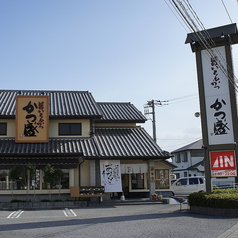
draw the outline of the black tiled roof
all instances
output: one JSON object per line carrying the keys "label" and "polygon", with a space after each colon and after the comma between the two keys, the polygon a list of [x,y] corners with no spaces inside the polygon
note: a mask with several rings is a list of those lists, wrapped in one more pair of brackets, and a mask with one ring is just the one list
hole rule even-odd
{"label": "black tiled roof", "polygon": [[125,103],[103,102],[97,103],[94,99],[91,93],[87,91],[58,91],[36,90],[0,90],[0,118],[15,118],[15,110],[16,96],[21,95],[36,96],[45,95],[49,96],[50,101],[50,105],[49,116],[52,118],[93,118],[98,120],[96,121],[107,122],[132,122],[143,123],[147,120],[143,115],[133,104],[129,103]]}
{"label": "black tiled roof", "polygon": [[15,139],[0,139],[0,157],[4,158],[7,157],[34,157],[78,157],[86,159],[96,159],[94,158],[103,159],[133,159],[131,158],[141,159],[160,158],[165,159],[170,157],[166,152],[165,154],[142,127],[132,127],[128,128],[96,128],[95,136],[91,138],[71,138],[65,139],[53,138],[49,140],[49,143],[15,143]]}
{"label": "black tiled roof", "polygon": [[101,127],[103,128],[96,128],[95,138],[95,142],[98,148],[101,157],[112,158],[122,158],[122,157],[130,159],[131,158],[156,158],[169,158],[169,156],[163,152],[159,146],[158,146],[144,129],[140,127],[120,128],[107,128]]}
{"label": "black tiled roof", "polygon": [[68,139],[60,139],[50,139],[48,143],[15,143],[15,139],[0,139],[0,156],[3,157],[9,156],[14,157],[18,156],[21,157],[50,157],[48,156],[57,157],[65,157],[63,156],[72,157],[92,157],[99,156],[93,138],[77,139],[72,138]]}
{"label": "black tiled roof", "polygon": [[39,166],[44,166],[48,164],[60,166],[70,165],[70,168],[72,168],[72,164],[73,165],[77,166],[79,163],[79,159],[77,158],[59,158],[55,159],[49,158],[11,158],[0,158],[0,165],[3,166],[9,166],[20,165],[33,164]]}
{"label": "black tiled roof", "polygon": [[45,95],[49,96],[50,100],[50,117],[72,117],[91,118],[89,117],[97,118],[101,118],[101,113],[99,108],[92,95],[87,91],[60,91],[30,90],[0,90],[0,117],[15,117],[15,109],[16,95],[21,95],[36,96]]}
{"label": "black tiled roof", "polygon": [[103,121],[108,122],[106,121],[115,122],[127,122],[134,121],[138,123],[143,123],[147,120],[145,116],[132,104],[128,102],[99,102],[96,104],[98,104],[100,108],[103,115],[102,120]]}

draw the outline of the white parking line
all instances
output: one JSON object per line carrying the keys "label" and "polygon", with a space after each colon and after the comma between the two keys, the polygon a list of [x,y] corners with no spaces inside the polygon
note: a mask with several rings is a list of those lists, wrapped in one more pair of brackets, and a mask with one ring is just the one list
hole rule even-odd
{"label": "white parking line", "polygon": [[20,216],[24,211],[20,209],[20,210],[12,212],[7,218],[19,218]]}
{"label": "white parking line", "polygon": [[66,217],[76,217],[77,216],[72,209],[65,208],[65,210],[63,212]]}

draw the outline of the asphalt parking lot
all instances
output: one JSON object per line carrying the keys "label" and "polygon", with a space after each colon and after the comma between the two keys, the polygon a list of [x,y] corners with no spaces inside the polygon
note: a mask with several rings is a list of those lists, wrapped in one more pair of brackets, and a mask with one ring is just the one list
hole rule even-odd
{"label": "asphalt parking lot", "polygon": [[194,214],[188,212],[187,208],[187,204],[182,204],[182,208],[179,204],[147,204],[139,205],[120,205],[100,206],[72,209],[65,208],[53,210],[27,210],[5,211],[0,211],[0,237],[8,238],[15,237],[55,237],[59,238],[68,237],[75,237],[86,238],[91,237],[104,238],[111,237],[115,238],[120,237],[140,237],[161,238],[168,237],[205,238],[218,238],[232,237],[233,232],[237,229],[238,218],[228,218]]}

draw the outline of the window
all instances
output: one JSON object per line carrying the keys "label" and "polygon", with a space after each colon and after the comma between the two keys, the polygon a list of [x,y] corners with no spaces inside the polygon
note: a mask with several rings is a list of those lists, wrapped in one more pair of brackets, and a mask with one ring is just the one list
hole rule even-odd
{"label": "window", "polygon": [[180,154],[176,154],[175,157],[175,161],[176,163],[180,163],[181,161]]}
{"label": "window", "polygon": [[182,158],[182,162],[187,162],[188,161],[187,154],[186,152],[181,154]]}
{"label": "window", "polygon": [[165,169],[155,169],[155,185],[156,189],[164,189],[169,188],[169,170]]}
{"label": "window", "polygon": [[189,178],[189,184],[191,185],[195,185],[199,184],[198,179],[199,178]]}
{"label": "window", "polygon": [[144,174],[142,173],[135,173],[137,174],[132,174],[131,177],[132,189],[144,189]]}
{"label": "window", "polygon": [[182,186],[187,185],[187,178],[183,178],[185,179],[180,179],[177,183],[176,185],[178,186]]}
{"label": "window", "polygon": [[204,182],[205,181],[201,178],[199,178],[200,184],[203,184]]}
{"label": "window", "polygon": [[[63,171],[64,175],[62,178],[58,179],[55,178],[52,183],[51,186],[52,189],[68,189],[69,187],[69,169],[60,169]],[[44,181],[43,185],[42,186],[43,189],[49,189],[49,185],[48,183]],[[43,176],[44,178],[44,175]]]}
{"label": "window", "polygon": [[0,135],[7,135],[7,123],[0,123]]}
{"label": "window", "polygon": [[0,189],[8,189],[12,188],[13,184],[12,182],[9,182],[8,178],[9,174],[9,170],[7,169],[3,170],[5,169],[2,170],[1,168],[0,173]]}
{"label": "window", "polygon": [[82,124],[80,123],[59,123],[59,135],[63,135],[67,136],[72,135],[82,135]]}

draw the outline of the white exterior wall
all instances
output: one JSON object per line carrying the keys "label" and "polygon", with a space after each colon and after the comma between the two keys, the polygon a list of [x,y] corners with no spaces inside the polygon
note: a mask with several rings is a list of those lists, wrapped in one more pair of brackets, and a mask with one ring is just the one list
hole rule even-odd
{"label": "white exterior wall", "polygon": [[[90,120],[88,119],[62,119],[60,120],[50,120],[49,123],[49,137],[51,138],[60,137],[58,134],[58,124],[61,123],[82,123],[82,135],[80,136],[69,136],[70,137],[90,137]],[[3,136],[2,134],[0,137],[3,138],[14,138],[15,136],[15,120],[13,119],[0,119],[0,123],[7,123],[7,135]],[[67,137],[67,136],[63,136],[64,138]]]}
{"label": "white exterior wall", "polygon": [[3,136],[5,135],[1,135],[0,137],[3,138],[11,138],[15,137],[15,120],[13,119],[0,119],[0,123],[7,123],[7,135]]}
{"label": "white exterior wall", "polygon": [[[80,136],[79,135],[73,136],[71,136],[73,135],[67,136],[71,138],[74,137],[78,138],[81,137],[90,137],[90,120],[88,119],[60,119],[56,120],[50,120],[49,131],[49,137],[51,138],[60,137],[58,131],[58,124],[61,123],[82,123],[82,135]],[[65,135],[61,137],[67,138]]]}
{"label": "white exterior wall", "polygon": [[[186,151],[188,152],[181,152],[180,154],[186,153],[187,155],[187,161],[185,162],[182,161],[182,156],[181,158],[181,162],[178,162],[177,164],[176,160],[175,155],[172,160],[173,160],[173,164],[177,166],[178,167],[173,170],[174,175],[175,174],[179,174],[179,176],[180,178],[185,176],[185,174],[183,173],[187,172],[187,176],[191,175],[192,176],[203,176],[204,174],[204,173],[194,170],[187,170],[187,168],[192,166],[200,162],[205,158],[203,157],[191,157],[191,155],[190,151]],[[177,152],[176,154],[178,154]]]}

